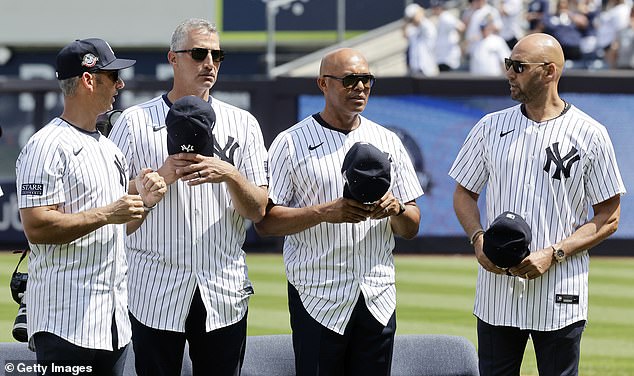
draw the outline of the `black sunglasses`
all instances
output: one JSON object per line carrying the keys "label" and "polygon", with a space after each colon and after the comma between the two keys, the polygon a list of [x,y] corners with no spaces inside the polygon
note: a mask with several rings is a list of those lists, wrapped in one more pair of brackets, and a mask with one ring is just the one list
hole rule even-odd
{"label": "black sunglasses", "polygon": [[331,75],[323,75],[323,77],[331,78],[336,80],[341,81],[344,88],[351,88],[356,87],[359,82],[362,82],[365,88],[371,88],[374,84],[376,80],[372,74],[350,74],[343,77],[338,77]]}
{"label": "black sunglasses", "polygon": [[527,65],[537,65],[544,66],[549,64],[551,63],[545,62],[540,63],[532,62],[523,62],[515,60],[513,60],[509,58],[505,58],[504,61],[505,67],[508,72],[509,68],[513,67],[514,72],[519,74],[523,72],[524,70],[524,66]]}
{"label": "black sunglasses", "polygon": [[216,50],[212,49],[200,48],[192,48],[192,49],[173,51],[176,53],[190,53],[192,58],[196,61],[204,61],[207,57],[210,52],[214,62],[222,62],[224,59],[224,51],[220,49]]}

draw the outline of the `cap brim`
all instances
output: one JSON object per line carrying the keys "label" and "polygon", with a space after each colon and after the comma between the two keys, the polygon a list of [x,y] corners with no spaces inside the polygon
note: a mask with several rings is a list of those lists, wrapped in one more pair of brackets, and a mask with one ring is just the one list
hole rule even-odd
{"label": "cap brim", "polygon": [[99,68],[100,70],[111,71],[119,70],[131,67],[132,66],[136,63],[136,60],[126,59],[120,59],[118,58],[114,60],[114,61],[107,65],[103,67]]}

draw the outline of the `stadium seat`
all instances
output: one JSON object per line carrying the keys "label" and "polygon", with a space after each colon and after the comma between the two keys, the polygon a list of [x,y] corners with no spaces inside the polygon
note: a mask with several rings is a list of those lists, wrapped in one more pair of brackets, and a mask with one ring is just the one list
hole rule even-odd
{"label": "stadium seat", "polygon": [[[392,376],[478,376],[477,357],[474,345],[465,338],[457,336],[441,335],[396,335],[392,369]],[[242,369],[242,376],[294,376],[294,359],[290,335],[248,336],[244,365]],[[23,343],[0,343],[0,364],[4,365],[8,362],[22,362],[26,363],[35,361],[35,354],[27,349],[27,345]],[[126,376],[135,376],[134,367],[134,354],[130,350],[125,369]],[[186,355],[183,364],[182,376],[192,375],[191,362]]]}

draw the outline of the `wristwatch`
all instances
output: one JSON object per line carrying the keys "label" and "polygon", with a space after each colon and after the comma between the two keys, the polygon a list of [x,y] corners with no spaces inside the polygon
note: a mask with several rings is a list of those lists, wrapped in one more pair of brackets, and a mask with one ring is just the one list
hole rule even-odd
{"label": "wristwatch", "polygon": [[552,245],[553,252],[553,256],[558,263],[563,263],[561,262],[565,261],[566,256],[565,252],[561,249],[558,249],[553,246]]}
{"label": "wristwatch", "polygon": [[399,201],[399,212],[395,215],[398,216],[402,214],[406,211],[406,207],[404,203]]}

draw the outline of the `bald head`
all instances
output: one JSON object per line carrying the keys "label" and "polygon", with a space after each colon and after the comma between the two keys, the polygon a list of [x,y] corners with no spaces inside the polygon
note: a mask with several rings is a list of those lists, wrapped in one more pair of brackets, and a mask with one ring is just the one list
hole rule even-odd
{"label": "bald head", "polygon": [[322,59],[319,72],[320,76],[327,74],[339,75],[345,73],[368,73],[369,71],[367,60],[359,51],[349,48],[340,48],[325,55]]}
{"label": "bald head", "polygon": [[563,70],[564,64],[564,56],[562,48],[560,44],[555,38],[550,35],[542,33],[534,33],[521,38],[514,47],[512,53],[513,59],[531,62],[545,62],[554,63],[557,67],[560,74]]}

